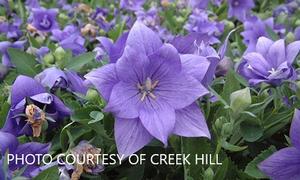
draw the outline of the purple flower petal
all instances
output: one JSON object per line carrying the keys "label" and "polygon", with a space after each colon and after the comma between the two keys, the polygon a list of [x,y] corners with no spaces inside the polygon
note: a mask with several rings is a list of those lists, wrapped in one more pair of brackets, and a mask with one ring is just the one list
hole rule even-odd
{"label": "purple flower petal", "polygon": [[46,69],[42,72],[35,76],[35,79],[40,82],[43,86],[48,87],[50,89],[52,89],[57,83],[60,78],[66,80],[67,78],[62,70],[59,69],[55,67],[51,67],[51,68]]}
{"label": "purple flower petal", "polygon": [[66,72],[65,70],[65,74],[67,78],[68,82],[68,88],[73,92],[81,93],[81,94],[85,95],[87,91],[87,87],[84,84],[84,82],[82,78],[78,75],[77,74],[76,72],[67,70]]}
{"label": "purple flower petal", "polygon": [[197,80],[191,76],[181,73],[179,75],[162,79],[160,80],[158,85],[154,93],[157,97],[157,101],[161,99],[161,100],[169,103],[175,109],[180,109],[185,107],[191,104],[195,101],[200,97],[208,93],[208,90]]}
{"label": "purple flower petal", "polygon": [[[149,61],[148,57],[144,54],[139,51],[141,50],[134,49],[130,47],[132,46],[126,46],[126,47],[122,56],[117,62],[116,65],[117,76],[120,80],[124,82],[128,82],[138,84],[136,83],[143,82],[147,78],[145,74],[149,63]],[[143,46],[140,47],[143,48]]]}
{"label": "purple flower petal", "polygon": [[172,132],[174,128],[175,122],[175,111],[169,104],[162,101],[149,99],[147,100],[146,100],[141,108],[139,113],[141,121],[143,125],[148,131],[151,135],[158,139],[167,146],[167,141],[169,136]]}
{"label": "purple flower petal", "polygon": [[110,98],[106,107],[105,106],[105,111],[113,112],[117,117],[124,118],[132,119],[133,118],[137,118],[139,115],[138,110],[141,102],[136,85],[122,82],[119,82],[113,87]]}
{"label": "purple flower petal", "polygon": [[191,104],[193,105],[188,106],[185,108],[178,110],[175,111],[176,115],[176,121],[173,133],[181,136],[190,137],[205,137],[209,138],[211,137],[207,126],[205,118],[201,111],[196,103]]}
{"label": "purple flower petal", "polygon": [[101,94],[106,101],[108,101],[112,90],[114,85],[118,82],[118,79],[116,73],[115,64],[107,64],[109,65],[102,66],[102,67],[92,71],[86,75],[85,74],[85,78],[95,86],[95,87]]}
{"label": "purple flower petal", "polygon": [[[6,152],[9,151],[9,153],[13,153],[16,149],[19,143],[18,142],[17,138],[13,135],[12,134],[1,131],[0,132],[0,155],[4,156]],[[1,170],[1,166],[0,168]]]}
{"label": "purple flower petal", "polygon": [[124,158],[134,153],[139,150],[150,142],[153,138],[149,133],[143,126],[139,119],[138,118],[134,119],[128,119],[116,118],[115,123],[115,137],[118,150],[118,151],[120,155],[124,155]]}
{"label": "purple flower petal", "polygon": [[297,109],[295,109],[294,115],[290,130],[290,136],[293,146],[295,146],[299,151],[300,153],[300,137],[299,139],[300,132],[300,111]]}
{"label": "purple flower petal", "polygon": [[299,52],[300,48],[300,41],[296,41],[291,43],[287,46],[286,51],[286,57],[287,55],[286,59],[287,61],[290,65],[293,64],[294,61]]}
{"label": "purple flower petal", "polygon": [[266,57],[267,53],[269,50],[271,46],[274,42],[271,40],[265,37],[260,37],[257,42],[256,47],[256,51],[262,55],[262,56]]}
{"label": "purple flower petal", "polygon": [[139,53],[142,54],[150,55],[157,51],[162,45],[162,43],[158,35],[149,28],[145,26],[142,22],[137,21],[133,26],[131,29],[127,39],[126,45],[136,50],[139,50]]}
{"label": "purple flower petal", "polygon": [[192,76],[198,80],[200,82],[203,80],[207,73],[210,63],[206,58],[201,56],[189,54],[184,54],[186,55],[181,55],[182,67],[183,71],[188,74]]}
{"label": "purple flower petal", "polygon": [[300,177],[300,170],[299,172],[300,164],[300,154],[299,149],[297,149],[293,147],[288,147],[290,148],[285,148],[280,150],[272,155],[261,163],[260,162],[259,169],[262,171],[268,176],[272,179],[277,180],[290,180],[299,179]]}
{"label": "purple flower petal", "polygon": [[[12,90],[11,97],[12,106],[16,105],[18,103],[26,97],[29,97],[40,93],[44,93],[45,91],[44,87],[35,80],[31,78],[26,76],[21,75],[17,77],[17,78],[12,86]],[[27,88],[24,88],[25,87]]]}
{"label": "purple flower petal", "polygon": [[272,60],[270,63],[274,66],[272,67],[276,67],[280,64],[285,61],[285,56],[286,58],[285,51],[285,44],[283,39],[279,39],[281,40],[278,40],[271,45],[269,50],[267,54],[267,56],[269,59],[273,59]]}

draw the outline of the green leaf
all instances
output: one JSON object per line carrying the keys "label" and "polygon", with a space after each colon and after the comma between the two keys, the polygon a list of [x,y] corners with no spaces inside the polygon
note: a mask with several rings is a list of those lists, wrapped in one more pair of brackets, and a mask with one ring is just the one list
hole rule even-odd
{"label": "green leaf", "polygon": [[235,152],[237,152],[245,150],[247,147],[248,146],[239,146],[228,143],[226,140],[222,140],[221,143],[223,148],[230,151]]}
{"label": "green leaf", "polygon": [[69,69],[70,70],[78,71],[85,65],[89,63],[95,59],[95,53],[93,52],[87,52],[89,53],[85,53],[80,55],[73,58],[66,64],[65,68]]}
{"label": "green leaf", "polygon": [[250,176],[254,178],[261,179],[268,178],[258,169],[257,165],[268,157],[276,151],[276,148],[274,146],[270,146],[269,148],[263,151],[249,163],[248,164],[246,167],[244,172]]}
{"label": "green leaf", "polygon": [[263,128],[255,118],[250,119],[243,121],[240,125],[240,130],[243,137],[246,141],[250,142],[254,142],[263,136]]}
{"label": "green leaf", "polygon": [[33,55],[29,54],[18,49],[10,48],[8,49],[8,53],[10,57],[11,62],[16,66],[16,69],[19,74],[21,74],[33,77],[40,72],[40,68],[36,65],[38,65],[38,63]]}
{"label": "green leaf", "polygon": [[101,112],[97,111],[94,111],[90,112],[90,117],[94,119],[90,121],[89,120],[88,124],[96,123],[96,122],[100,121],[104,118],[104,114]]}
{"label": "green leaf", "polygon": [[229,161],[227,157],[222,163],[222,166],[219,168],[218,169],[216,172],[216,174],[214,178],[214,180],[216,180],[225,179],[228,169],[228,167]]}
{"label": "green leaf", "polygon": [[43,171],[37,176],[34,178],[32,179],[35,180],[57,180],[59,179],[59,175],[58,166],[54,166],[52,167],[47,169]]}
{"label": "green leaf", "polygon": [[226,80],[223,90],[222,96],[229,105],[230,102],[230,97],[231,93],[235,91],[240,89],[240,84],[238,79],[236,78],[235,73],[233,70],[232,70],[228,71],[228,72],[226,76]]}

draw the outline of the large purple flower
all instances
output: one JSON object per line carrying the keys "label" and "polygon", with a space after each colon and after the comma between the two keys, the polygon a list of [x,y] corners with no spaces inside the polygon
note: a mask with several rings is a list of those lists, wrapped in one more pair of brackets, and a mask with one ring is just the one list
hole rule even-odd
{"label": "large purple flower", "polygon": [[191,137],[191,136],[198,137],[202,136],[210,138],[210,134],[207,127],[204,116],[195,101],[200,97],[208,93],[201,82],[209,66],[209,61],[204,57],[193,55],[184,55],[180,56],[175,48],[169,44],[163,44],[156,34],[142,23],[137,21],[130,31],[128,36],[123,54],[116,63],[111,63],[93,71],[86,75],[86,79],[94,85],[108,103],[105,110],[113,113],[115,117],[115,137],[119,153],[127,156],[137,151],[150,142],[153,137],[158,139],[167,146],[167,142],[169,135],[174,134]]}
{"label": "large purple flower", "polygon": [[38,30],[42,32],[49,32],[53,30],[54,29],[58,28],[58,23],[56,22],[56,18],[58,11],[55,9],[33,8],[35,9],[32,9],[33,14],[32,16],[33,20],[32,25]]}
{"label": "large purple flower", "polygon": [[9,49],[7,48],[14,48],[23,49],[24,47],[24,43],[25,45],[26,41],[18,41],[11,43],[13,42],[6,41],[2,41],[4,42],[0,42],[0,52],[2,55],[2,63],[5,67],[6,66],[10,67],[14,65],[11,63],[9,55],[7,50]]}
{"label": "large purple flower", "polygon": [[[4,156],[7,151],[11,154],[20,157],[23,155],[25,156],[29,154],[43,154],[41,155],[48,153],[48,152],[50,148],[50,144],[44,144],[33,142],[22,144],[20,144],[15,136],[9,133],[4,132],[0,131],[0,156]],[[8,171],[6,171],[6,177],[7,178],[2,178],[5,176],[3,171],[1,174],[2,168],[2,166],[4,159],[0,159],[0,179],[11,179],[12,176],[14,172],[18,170],[22,171],[25,166],[24,172],[21,175],[28,178],[31,178],[37,175],[39,170],[39,164],[35,163],[30,165],[26,164],[22,164],[21,161],[12,161],[10,162],[8,167]],[[31,157],[28,161],[29,162],[33,161]]]}
{"label": "large purple flower", "polygon": [[235,16],[238,20],[243,21],[245,20],[247,15],[252,8],[253,8],[255,4],[254,4],[253,0],[228,0],[229,8],[228,12],[228,16],[229,18]]}
{"label": "large purple flower", "polygon": [[39,82],[45,87],[47,87],[50,89],[62,88],[67,89],[71,92],[75,92],[83,94],[86,94],[88,88],[84,86],[83,81],[83,80],[76,72],[67,70],[65,71],[60,70],[55,67],[51,67],[51,68],[46,69],[42,72],[34,77]]}
{"label": "large purple flower", "polygon": [[52,94],[47,93],[44,87],[35,80],[27,76],[19,75],[12,86],[11,95],[11,107],[7,117],[6,122],[2,130],[6,132],[9,132],[17,136],[25,135],[37,137],[41,134],[43,124],[48,123],[48,130],[56,126],[56,124],[63,120],[65,117],[70,115],[70,109],[66,107],[63,103],[59,98]]}
{"label": "large purple flower", "polygon": [[277,180],[293,180],[300,179],[300,141],[299,137],[300,131],[300,111],[296,108],[294,115],[293,121],[291,125],[290,131],[290,135],[291,141],[293,146],[291,147],[284,148],[275,153],[259,164],[259,169],[272,179]]}
{"label": "large purple flower", "polygon": [[256,85],[262,82],[274,85],[279,85],[283,80],[287,80],[293,78],[295,74],[294,69],[292,65],[295,58],[298,54],[300,47],[300,41],[296,41],[290,44],[286,47],[283,39],[274,42],[269,39],[264,37],[260,37],[256,45],[256,51],[254,52],[246,53],[243,57],[243,59],[238,69],[239,73],[247,79],[251,85]]}

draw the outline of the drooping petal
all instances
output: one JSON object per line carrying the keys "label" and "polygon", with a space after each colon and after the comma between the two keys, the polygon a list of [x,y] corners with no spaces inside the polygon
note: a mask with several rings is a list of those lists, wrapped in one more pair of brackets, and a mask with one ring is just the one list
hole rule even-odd
{"label": "drooping petal", "polygon": [[30,99],[43,104],[48,104],[48,105],[52,103],[53,101],[53,96],[51,94],[47,93],[41,93],[30,97]]}
{"label": "drooping petal", "polygon": [[202,81],[206,74],[208,70],[210,63],[206,58],[201,56],[189,54],[184,54],[186,55],[181,55],[182,67],[183,70],[182,71],[192,76],[198,80],[200,82]]}
{"label": "drooping petal", "polygon": [[158,85],[153,93],[157,96],[157,100],[162,100],[169,103],[174,109],[181,109],[191,104],[195,101],[202,96],[203,96],[208,93],[208,90],[197,80],[193,77],[189,75],[183,74],[185,73],[181,73],[176,76],[161,79],[158,84]]}
{"label": "drooping petal", "polygon": [[121,58],[117,61],[116,66],[117,76],[121,81],[131,83],[135,83],[135,84],[144,82],[147,77],[146,76],[147,69],[149,62],[149,60],[146,54],[142,53],[140,49],[134,49],[130,46],[126,46],[123,54]]}
{"label": "drooping petal", "polygon": [[65,74],[67,78],[68,82],[68,88],[73,92],[81,93],[81,94],[85,95],[87,91],[87,87],[84,85],[84,81],[83,80],[77,73],[73,71],[68,70],[64,72],[66,73]]}
{"label": "drooping petal", "polygon": [[296,41],[291,43],[287,46],[286,52],[287,50],[286,55],[287,56],[286,59],[289,65],[291,65],[295,59],[299,52],[300,48],[300,41]]}
{"label": "drooping petal", "polygon": [[134,49],[139,51],[142,54],[150,55],[157,51],[162,45],[162,43],[158,35],[153,31],[149,28],[145,26],[142,22],[136,21],[132,27],[130,31],[127,39],[126,46],[129,46]]}
{"label": "drooping petal", "polygon": [[67,79],[63,71],[55,67],[51,67],[51,68],[46,69],[42,72],[35,76],[35,79],[39,82],[45,87],[47,87],[51,89],[54,87],[61,77],[62,78],[65,80]]}
{"label": "drooping petal", "polygon": [[124,155],[124,158],[136,152],[142,148],[150,142],[153,138],[149,133],[144,127],[141,122],[139,118],[133,119],[128,119],[116,118],[115,123],[115,137],[119,155]]}
{"label": "drooping petal", "polygon": [[257,42],[256,47],[256,51],[262,55],[262,56],[266,57],[268,51],[271,46],[274,42],[271,40],[265,37],[260,37]]}
{"label": "drooping petal", "polygon": [[281,40],[278,40],[271,45],[267,54],[267,59],[268,59],[270,64],[272,64],[274,68],[275,68],[283,62],[286,61],[285,48],[285,44],[283,39],[279,39]]}
{"label": "drooping petal", "polygon": [[209,138],[211,137],[207,126],[205,118],[201,111],[196,103],[191,104],[193,105],[188,106],[185,108],[178,110],[175,111],[176,115],[176,120],[174,129],[173,133],[181,136],[190,137],[205,137]]}
{"label": "drooping petal", "polygon": [[149,72],[147,72],[147,75],[153,80],[159,80],[167,76],[174,76],[180,72],[181,70],[181,63],[179,55],[177,51],[172,45],[168,44],[165,44],[153,54],[149,57],[150,62],[149,67]]}
{"label": "drooping petal", "polygon": [[12,86],[11,97],[12,106],[16,105],[19,102],[26,97],[29,97],[40,93],[44,93],[45,91],[44,87],[35,80],[31,78],[26,76],[21,75],[17,77],[17,78]]}
{"label": "drooping petal", "polygon": [[53,103],[51,105],[53,110],[55,107],[55,111],[57,111],[59,117],[57,118],[62,119],[66,116],[68,116],[72,113],[71,109],[66,106],[57,96],[53,95],[52,94],[53,99]]}
{"label": "drooping petal", "polygon": [[293,147],[288,147],[290,148],[285,148],[280,150],[269,157],[261,163],[259,165],[259,169],[272,179],[277,180],[286,180],[291,179],[289,180],[299,179],[300,177],[300,170],[299,172],[300,164],[300,154],[299,149],[297,149]]}
{"label": "drooping petal", "polygon": [[167,141],[169,136],[172,132],[175,124],[175,111],[169,104],[162,101],[157,100],[159,99],[153,100],[149,98],[143,102],[143,104],[139,112],[139,116],[143,125],[148,131],[150,134],[159,140],[167,146]]}
{"label": "drooping petal", "polygon": [[116,116],[122,118],[129,118],[127,119],[137,118],[139,114],[138,113],[139,106],[141,101],[140,98],[140,94],[135,84],[131,84],[122,82],[118,82],[113,88],[107,106],[105,107],[105,111],[112,112]]}
{"label": "drooping petal", "polygon": [[290,137],[293,145],[300,151],[300,137],[299,139],[300,131],[300,111],[297,109],[295,109],[294,115],[290,130]]}
{"label": "drooping petal", "polygon": [[101,94],[106,101],[108,101],[112,90],[114,85],[119,81],[117,77],[115,66],[115,64],[109,64],[97,69],[90,72],[86,75],[84,77],[95,86],[95,87]]}
{"label": "drooping petal", "polygon": [[[16,137],[13,135],[9,133],[0,131],[0,155],[4,156],[3,155],[8,151],[10,152],[8,153],[14,153],[18,145],[18,141]],[[1,170],[1,166],[0,168]]]}

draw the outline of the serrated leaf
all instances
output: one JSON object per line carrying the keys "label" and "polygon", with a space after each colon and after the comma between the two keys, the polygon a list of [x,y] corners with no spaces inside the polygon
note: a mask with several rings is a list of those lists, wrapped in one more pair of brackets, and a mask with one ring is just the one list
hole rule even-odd
{"label": "serrated leaf", "polygon": [[19,74],[21,74],[33,77],[40,72],[40,68],[37,67],[38,62],[36,61],[34,56],[18,49],[10,48],[9,47],[8,51],[10,58],[11,62],[16,66],[16,69]]}
{"label": "serrated leaf", "polygon": [[269,156],[275,152],[276,150],[277,149],[273,146],[270,146],[269,148],[263,151],[249,163],[248,164],[246,167],[244,172],[250,176],[254,178],[260,179],[267,178],[258,168],[257,165],[264,160]]}

